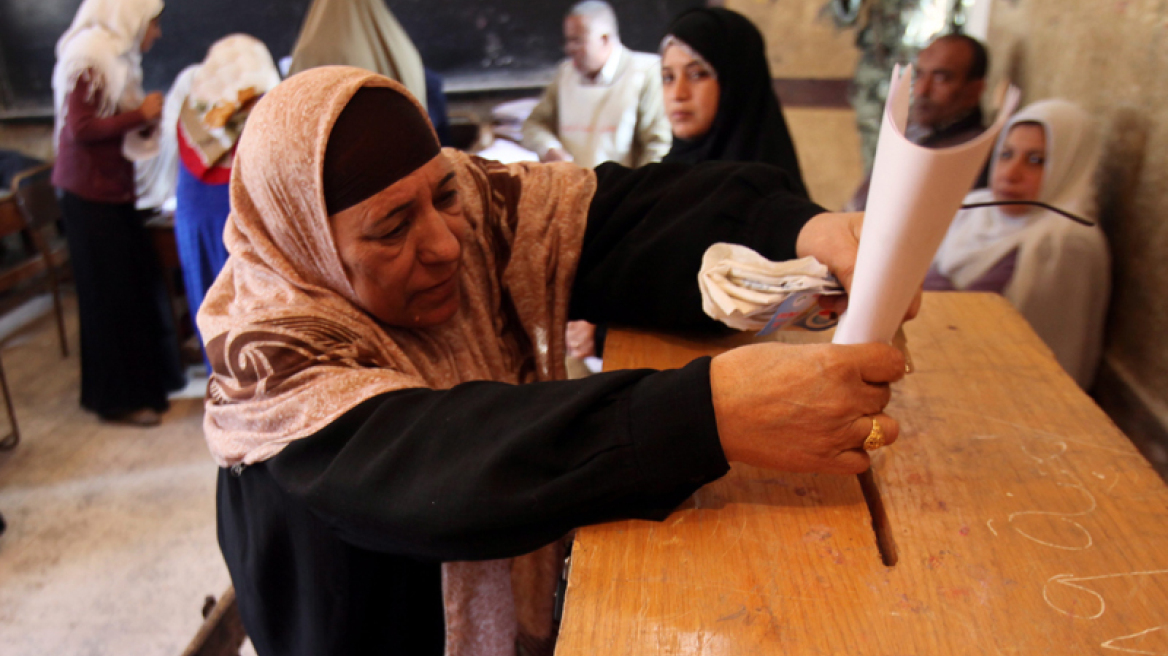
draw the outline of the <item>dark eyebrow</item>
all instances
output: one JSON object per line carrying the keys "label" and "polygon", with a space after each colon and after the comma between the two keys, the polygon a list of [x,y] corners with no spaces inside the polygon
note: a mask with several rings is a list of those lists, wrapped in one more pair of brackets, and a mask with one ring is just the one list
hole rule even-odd
{"label": "dark eyebrow", "polygon": [[436,185],[435,190],[440,189],[449,183],[454,177],[455,173],[452,171],[442,178],[438,184]]}

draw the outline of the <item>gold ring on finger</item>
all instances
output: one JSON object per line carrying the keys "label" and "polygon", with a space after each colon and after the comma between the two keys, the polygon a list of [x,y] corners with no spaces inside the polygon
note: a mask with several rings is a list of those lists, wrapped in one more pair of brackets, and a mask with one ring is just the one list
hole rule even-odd
{"label": "gold ring on finger", "polygon": [[872,417],[872,426],[870,431],[863,443],[864,450],[869,451],[873,451],[880,448],[885,445],[885,437],[883,429],[875,417]]}

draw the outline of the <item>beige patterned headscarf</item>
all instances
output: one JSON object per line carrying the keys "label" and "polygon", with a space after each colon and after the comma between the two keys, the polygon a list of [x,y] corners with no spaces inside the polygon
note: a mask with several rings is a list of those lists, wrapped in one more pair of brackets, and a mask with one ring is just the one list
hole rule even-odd
{"label": "beige patterned headscarf", "polygon": [[[564,330],[568,302],[595,182],[594,173],[568,165],[496,164],[450,150],[442,151],[453,162],[468,228],[462,244],[461,307],[453,319],[433,329],[412,330],[383,326],[361,309],[341,263],[323,198],[322,170],[326,145],[335,120],[355,92],[363,86],[387,87],[406,94],[402,86],[379,75],[348,67],[321,67],[293,76],[273,89],[255,106],[239,144],[230,189],[232,209],[224,235],[230,258],[201,306],[198,321],[212,366],[204,425],[209,448],[220,466],[264,461],[293,440],[312,435],[361,402],[380,393],[407,388],[445,389],[475,379],[517,384],[564,378]],[[445,566],[448,648],[450,654],[492,654],[514,649],[516,618],[525,642],[551,635],[550,586],[554,584],[555,549],[538,552],[528,562],[458,563]],[[529,590],[512,589],[511,578]]]}

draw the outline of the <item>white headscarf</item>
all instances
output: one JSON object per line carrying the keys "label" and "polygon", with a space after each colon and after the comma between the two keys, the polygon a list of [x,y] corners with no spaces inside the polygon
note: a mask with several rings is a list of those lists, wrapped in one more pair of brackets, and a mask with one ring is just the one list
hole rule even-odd
{"label": "white headscarf", "polygon": [[[159,134],[160,145],[158,155],[153,158],[136,162],[137,208],[173,208],[177,184],[178,160],[177,131],[181,111],[188,99],[201,108],[200,115],[217,106],[229,105],[238,112],[240,92],[249,89],[257,96],[267,93],[280,82],[280,77],[270,54],[263,42],[246,34],[233,34],[216,41],[210,48],[203,62],[186,67],[176,78],[165,99]],[[238,137],[238,130],[210,130],[220,142],[222,150],[229,150]]]}
{"label": "white headscarf", "polygon": [[[98,116],[106,117],[119,112],[137,108],[143,99],[140,43],[150,22],[163,11],[163,0],[83,0],[71,25],[56,45],[56,62],[52,78],[56,115],[54,148],[65,118],[66,98],[74,89],[81,73],[91,70],[90,94],[101,92],[101,104],[98,109]],[[157,147],[144,142],[136,130],[128,133],[123,147],[129,159],[139,159],[155,154]]]}
{"label": "white headscarf", "polygon": [[[1008,216],[995,207],[959,211],[935,259],[934,266],[961,290],[976,281],[1011,252],[1018,251],[1014,273],[1003,292],[1054,352],[1060,363],[1084,388],[1090,384],[1101,352],[1103,325],[1110,288],[1110,260],[1105,238],[1099,226],[1087,227],[1039,207],[1019,216]],[[1021,123],[1037,123],[1044,128],[1046,146],[1044,173],[1038,200],[1093,221],[1097,217],[1095,176],[1100,154],[1099,141],[1090,116],[1077,105],[1059,98],[1035,102],[1014,115],[1001,132],[991,163],[991,181],[1002,145],[1013,127]],[[975,191],[966,197],[966,203],[993,201],[991,190]]]}
{"label": "white headscarf", "polygon": [[190,100],[197,105],[204,105],[209,108],[221,103],[237,103],[239,92],[251,88],[257,96],[268,92],[280,82],[279,73],[267,48],[260,40],[245,34],[232,34],[217,41],[211,46],[203,63],[193,79],[190,91]]}

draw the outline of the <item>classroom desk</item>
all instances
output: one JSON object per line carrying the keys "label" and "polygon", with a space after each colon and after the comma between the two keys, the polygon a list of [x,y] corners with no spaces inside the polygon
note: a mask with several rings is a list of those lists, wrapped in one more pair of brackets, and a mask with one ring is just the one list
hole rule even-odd
{"label": "classroom desk", "polygon": [[[580,529],[575,540],[557,656],[632,654],[746,654],[965,655],[1168,654],[1168,488],[1128,440],[1060,368],[1029,326],[1002,298],[990,294],[926,293],[920,317],[905,326],[916,370],[896,386],[888,412],[902,422],[899,442],[875,453],[871,477],[784,474],[735,464],[729,475],[704,487],[664,522],[626,521]],[[735,341],[701,342],[614,329],[606,345],[605,367],[672,367],[724,349]]]}

